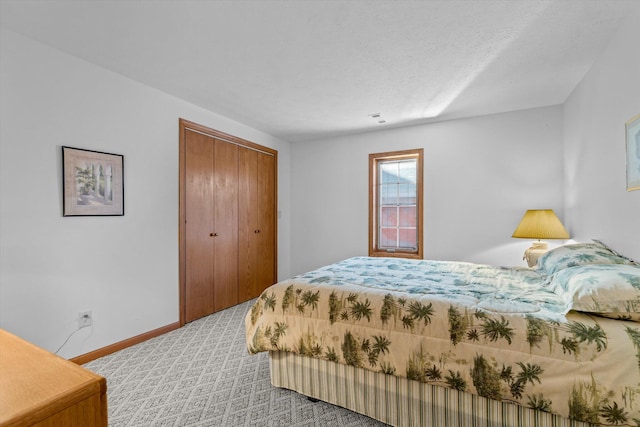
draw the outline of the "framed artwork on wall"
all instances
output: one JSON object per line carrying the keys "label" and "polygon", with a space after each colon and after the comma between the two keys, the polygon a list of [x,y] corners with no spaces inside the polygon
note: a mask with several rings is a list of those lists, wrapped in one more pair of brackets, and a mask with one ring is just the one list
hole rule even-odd
{"label": "framed artwork on wall", "polygon": [[626,132],[626,154],[627,158],[626,162],[627,172],[627,191],[640,190],[640,114],[639,114],[626,122],[625,126]]}
{"label": "framed artwork on wall", "polygon": [[124,190],[123,167],[123,155],[106,153],[63,146],[62,151],[63,193],[63,216],[124,216]]}

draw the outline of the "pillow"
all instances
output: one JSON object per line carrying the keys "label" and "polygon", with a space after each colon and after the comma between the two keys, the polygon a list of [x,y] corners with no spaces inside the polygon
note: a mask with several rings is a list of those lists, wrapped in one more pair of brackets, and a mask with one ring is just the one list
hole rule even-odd
{"label": "pillow", "polygon": [[542,255],[538,260],[537,269],[544,274],[551,275],[563,269],[582,265],[599,264],[626,264],[635,265],[635,263],[629,259],[618,255],[602,244],[593,242],[595,243],[581,243],[565,245],[551,250]]}
{"label": "pillow", "polygon": [[592,264],[563,269],[552,276],[551,285],[554,292],[562,297],[571,309],[619,319],[640,321],[640,266],[627,264]]}
{"label": "pillow", "polygon": [[636,261],[628,257],[627,257],[616,251],[601,241],[596,239],[592,239],[592,241],[596,243],[601,245],[616,255],[629,261],[633,264],[638,264]]}

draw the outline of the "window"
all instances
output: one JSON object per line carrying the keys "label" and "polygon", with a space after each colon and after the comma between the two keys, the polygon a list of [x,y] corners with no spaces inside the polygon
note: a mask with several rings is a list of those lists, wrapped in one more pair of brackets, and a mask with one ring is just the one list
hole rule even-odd
{"label": "window", "polygon": [[423,153],[422,149],[404,151],[369,154],[369,185],[370,189],[369,200],[369,255],[414,258],[422,258],[423,254],[422,235]]}

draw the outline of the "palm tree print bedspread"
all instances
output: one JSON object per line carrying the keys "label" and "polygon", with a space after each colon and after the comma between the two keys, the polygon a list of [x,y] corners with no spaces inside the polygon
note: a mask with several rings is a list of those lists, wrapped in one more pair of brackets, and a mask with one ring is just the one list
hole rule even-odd
{"label": "palm tree print bedspread", "polygon": [[527,268],[503,268],[468,263],[380,258],[356,257],[274,284],[257,299],[245,321],[248,350],[252,354],[271,350],[292,352],[481,395],[596,424],[640,426],[640,324],[570,311],[570,306],[549,287],[550,277]]}

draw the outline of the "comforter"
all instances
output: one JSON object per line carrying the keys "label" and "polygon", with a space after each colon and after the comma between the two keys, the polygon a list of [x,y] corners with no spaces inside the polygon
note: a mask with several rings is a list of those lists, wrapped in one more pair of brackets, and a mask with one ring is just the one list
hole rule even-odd
{"label": "comforter", "polygon": [[381,372],[422,382],[469,392],[588,422],[615,425],[640,425],[640,324],[571,311],[571,303],[552,287],[550,276],[525,268],[506,268],[459,262],[358,257],[333,264],[273,285],[257,299],[245,320],[247,345],[250,353],[273,350],[286,351]]}

